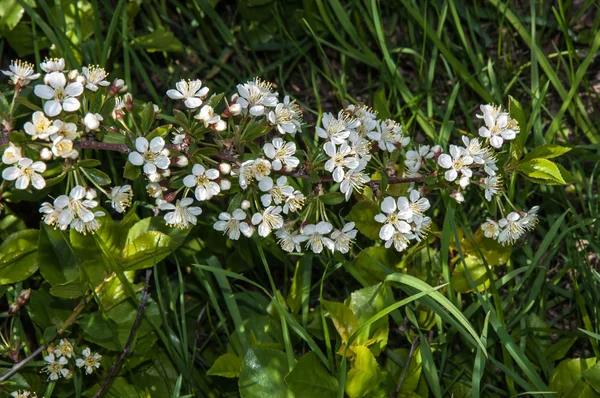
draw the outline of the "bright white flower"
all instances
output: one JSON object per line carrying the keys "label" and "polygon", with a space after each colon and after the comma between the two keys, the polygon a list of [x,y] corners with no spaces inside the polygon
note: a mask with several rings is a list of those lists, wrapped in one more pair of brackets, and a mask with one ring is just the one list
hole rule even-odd
{"label": "bright white flower", "polygon": [[213,129],[218,132],[220,132],[226,130],[227,126],[227,123],[223,120],[219,120],[218,122],[213,125]]}
{"label": "bright white flower", "polygon": [[466,136],[462,136],[462,140],[465,146],[465,153],[473,158],[474,163],[479,164],[485,164],[485,159],[488,154],[489,150],[481,146],[481,144],[477,138],[470,139]]}
{"label": "bright white flower", "polygon": [[26,133],[31,136],[32,140],[39,139],[46,140],[52,135],[58,133],[58,127],[52,124],[50,120],[44,116],[44,113],[40,111],[37,111],[33,113],[31,122],[26,122],[23,127]]}
{"label": "bright white flower", "polygon": [[496,175],[496,170],[497,172],[498,168],[496,164],[496,158],[494,154],[488,152],[483,158],[483,163],[485,172],[490,176],[492,176]]}
{"label": "bright white flower", "polygon": [[150,182],[146,187],[148,194],[152,197],[156,199],[161,199],[163,196],[163,192],[167,190],[167,188],[162,186],[158,183],[154,182]]}
{"label": "bright white flower", "polygon": [[242,110],[247,111],[253,116],[260,116],[265,114],[265,107],[275,108],[278,103],[278,93],[273,91],[272,84],[264,81],[256,77],[255,79],[244,84],[238,84],[237,87],[240,98],[237,99],[237,103],[241,106]]}
{"label": "bright white flower", "polygon": [[98,113],[94,114],[90,113],[87,113],[84,119],[84,123],[86,127],[90,130],[97,130],[100,126],[100,122],[103,121],[103,117],[99,114]]}
{"label": "bright white flower", "polygon": [[339,145],[345,142],[349,137],[352,131],[356,129],[360,126],[360,121],[342,111],[341,110],[336,119],[332,113],[324,113],[322,120],[323,128],[318,126],[316,128],[317,135],[322,138],[332,141],[334,144]]}
{"label": "bright white flower", "polygon": [[370,181],[370,177],[366,174],[364,172],[367,163],[364,159],[359,162],[359,164],[357,167],[346,172],[342,181],[340,185],[340,192],[344,194],[346,201],[350,200],[353,191],[356,191],[360,194],[362,194],[365,185]]}
{"label": "bright white flower", "polygon": [[111,207],[119,213],[123,213],[131,204],[132,199],[133,195],[132,189],[130,185],[124,185],[122,186],[116,186],[112,188],[109,197],[111,200]]}
{"label": "bright white flower", "polygon": [[272,159],[272,168],[277,171],[282,169],[284,165],[294,168],[299,165],[299,159],[294,156],[296,152],[296,144],[293,142],[286,142],[279,138],[274,138],[271,143],[267,143],[263,146],[263,150],[266,156],[270,159]]}
{"label": "bright white flower", "polygon": [[22,158],[17,162],[17,166],[12,166],[5,169],[2,173],[2,178],[8,181],[12,181],[16,180],[15,184],[15,188],[21,190],[27,189],[30,183],[37,189],[40,190],[46,186],[46,182],[40,174],[46,171],[46,164],[40,161],[33,162],[30,158]]}
{"label": "bright white flower", "polygon": [[75,218],[70,224],[70,228],[75,230],[83,235],[87,235],[88,233],[92,234],[100,228],[100,222],[98,221],[98,217],[102,217],[106,214],[101,211],[96,211],[92,220],[88,221],[84,221],[79,218]]}
{"label": "bright white flower", "polygon": [[130,163],[136,166],[143,166],[144,173],[149,174],[157,173],[157,169],[168,169],[170,163],[169,158],[164,154],[166,153],[164,148],[165,142],[162,137],[155,137],[149,143],[147,139],[143,137],[138,137],[135,142],[135,144],[137,151],[130,152],[128,156]]}
{"label": "bright white flower", "polygon": [[528,231],[530,231],[534,229],[538,222],[538,218],[537,213],[539,209],[539,206],[534,206],[526,213],[523,212],[522,219],[521,217],[520,224]]}
{"label": "bright white flower", "polygon": [[13,164],[17,162],[21,159],[22,159],[22,153],[21,148],[16,146],[12,143],[9,143],[9,145],[5,150],[2,157],[2,162],[5,164]]}
{"label": "bright white flower", "polygon": [[480,108],[483,114],[476,117],[483,118],[486,125],[479,129],[479,134],[481,137],[488,138],[491,146],[497,149],[501,148],[505,140],[513,140],[519,132],[519,127],[516,121],[511,118],[509,114],[501,111],[500,107],[495,107],[491,105],[482,105]]}
{"label": "bright white flower", "polygon": [[40,66],[43,71],[47,73],[57,72],[61,72],[64,70],[65,66],[65,60],[62,58],[52,58],[50,59],[46,58],[45,61],[40,63]]}
{"label": "bright white flower", "polygon": [[525,234],[526,230],[524,226],[520,220],[522,216],[517,212],[510,212],[506,217],[499,220],[498,224],[502,230],[498,236],[498,242],[504,245],[511,245],[515,243],[521,236]]}
{"label": "bright white flower", "polygon": [[311,249],[314,253],[318,254],[322,252],[324,246],[333,252],[335,248],[335,243],[329,238],[325,236],[332,231],[333,227],[329,222],[320,222],[317,224],[310,224],[303,227],[302,234],[298,239],[302,242],[307,241],[306,247]]}
{"label": "bright white flower", "polygon": [[497,239],[498,236],[500,232],[500,228],[497,222],[488,218],[486,222],[481,225],[481,229],[483,230],[484,234],[485,237],[493,239]]}
{"label": "bright white flower", "polygon": [[372,146],[371,142],[367,139],[359,135],[359,133],[352,131],[349,137],[349,139],[351,150],[351,154],[358,156],[362,160],[367,162],[371,160],[372,156],[370,153]]}
{"label": "bright white flower", "polygon": [[500,189],[500,178],[496,176],[486,177],[483,181],[480,186],[484,189],[485,199],[491,202],[494,195],[497,195]]}
{"label": "bright white flower", "polygon": [[343,142],[338,149],[332,141],[329,141],[324,144],[324,152],[331,158],[326,162],[324,167],[326,171],[332,172],[334,181],[341,182],[344,178],[345,173],[344,168],[353,169],[359,166],[359,161],[355,156],[350,156],[351,149],[346,142]]}
{"label": "bright white flower", "polygon": [[389,119],[384,121],[380,121],[377,125],[376,131],[370,132],[367,136],[371,139],[378,142],[380,149],[392,152],[397,149],[395,145],[399,144],[404,147],[410,143],[410,138],[404,136],[402,126],[392,120]]}
{"label": "bright white flower", "polygon": [[49,138],[54,140],[58,137],[63,137],[71,140],[75,140],[78,136],[77,127],[74,123],[66,123],[58,119],[53,121],[53,126],[59,130]]}
{"label": "bright white flower", "polygon": [[421,197],[420,192],[416,189],[411,190],[409,195],[410,203],[409,207],[413,212],[415,214],[422,214],[430,208],[430,204],[427,198]]}
{"label": "bright white flower", "polygon": [[238,240],[240,236],[240,232],[249,237],[252,233],[250,226],[246,221],[247,219],[246,213],[241,209],[235,209],[232,214],[225,212],[219,213],[219,221],[215,222],[213,228],[218,231],[223,231],[225,235],[227,233],[230,240]]}
{"label": "bright white flower", "polygon": [[63,110],[67,112],[72,112],[77,111],[80,107],[80,102],[76,97],[80,96],[83,92],[83,88],[82,84],[76,81],[68,84],[64,74],[61,72],[52,72],[44,77],[45,85],[36,85],[34,91],[37,96],[43,99],[47,100],[44,105],[44,112],[51,117],[57,116]]}
{"label": "bright white flower", "polygon": [[274,185],[272,177],[265,177],[259,182],[258,186],[261,191],[267,193],[261,196],[261,201],[264,207],[269,207],[273,201],[277,205],[284,203],[288,197],[292,196],[294,192],[294,188],[287,184],[287,176],[280,176]]}
{"label": "bright white flower", "polygon": [[296,212],[302,210],[306,198],[304,196],[302,192],[295,190],[293,194],[287,197],[285,203],[283,207],[283,213],[288,215],[288,212]]}
{"label": "bright white flower", "polygon": [[411,150],[407,151],[405,157],[406,161],[425,163],[429,159],[434,158],[434,151],[430,150],[430,146],[426,145],[419,145],[418,150]]}
{"label": "bright white flower", "polygon": [[189,224],[196,225],[197,221],[197,216],[202,213],[202,208],[195,206],[190,206],[193,202],[193,198],[184,198],[177,201],[175,205],[171,203],[163,203],[159,206],[160,210],[166,211],[173,210],[164,215],[165,222],[169,226],[175,227],[183,229],[189,227]]}
{"label": "bright white flower", "polygon": [[438,164],[442,167],[448,169],[445,173],[445,180],[452,182],[457,178],[459,172],[466,177],[472,177],[472,170],[466,166],[473,164],[473,158],[465,153],[465,149],[461,147],[453,145],[450,145],[450,155],[446,154],[441,154],[438,158]]}
{"label": "bright white flower", "polygon": [[273,230],[277,230],[283,228],[283,217],[279,214],[283,211],[281,206],[269,206],[262,213],[256,213],[253,215],[251,220],[253,225],[258,225],[258,234],[263,237],[268,236]]}
{"label": "bright white flower", "polygon": [[58,380],[61,376],[66,377],[69,373],[69,369],[63,367],[68,364],[67,358],[63,356],[56,358],[54,354],[51,353],[44,357],[44,359],[47,364],[42,370],[42,372],[48,373],[48,380]]}
{"label": "bright white flower", "polygon": [[290,233],[290,232],[283,228],[281,228],[275,232],[278,242],[284,251],[289,252],[300,252],[301,248],[300,244],[302,241],[302,236],[295,232]]}
{"label": "bright white flower", "polygon": [[344,254],[349,252],[350,246],[352,242],[356,237],[358,231],[355,228],[354,230],[355,224],[354,222],[350,222],[345,224],[341,230],[337,230],[337,229],[332,232],[331,237],[334,242],[335,249]]}
{"label": "bright white flower", "polygon": [[35,394],[31,395],[31,392],[26,390],[20,391],[22,390],[18,390],[13,392],[12,391],[11,396],[14,398],[37,398],[37,394],[33,393]]}
{"label": "bright white flower", "polygon": [[67,229],[74,219],[78,218],[83,223],[91,222],[95,218],[96,214],[90,210],[98,206],[98,202],[93,200],[83,200],[86,195],[86,189],[82,186],[75,186],[70,192],[69,196],[61,195],[55,199],[54,204],[55,208],[60,211],[57,221],[57,227],[63,230]]}
{"label": "bright white flower", "polygon": [[74,355],[74,351],[73,347],[71,343],[68,339],[60,339],[59,344],[56,348],[55,347],[54,353],[57,357],[64,356],[70,358]]}
{"label": "bright white flower", "polygon": [[276,125],[280,134],[290,134],[294,136],[296,132],[300,130],[302,121],[302,112],[299,106],[286,95],[283,102],[278,104],[275,109],[269,112],[268,118],[271,124]]}
{"label": "bright white flower", "polygon": [[18,60],[13,60],[9,66],[9,71],[2,71],[3,75],[9,76],[10,80],[14,85],[18,83],[22,86],[26,86],[32,81],[37,79],[40,77],[40,73],[35,73],[34,66],[32,64]]}
{"label": "bright white flower", "polygon": [[176,84],[176,89],[171,89],[167,91],[167,95],[172,99],[179,100],[184,99],[185,106],[190,109],[195,109],[202,105],[204,99],[209,91],[209,87],[202,87],[202,80],[190,80],[186,81],[183,79]]}
{"label": "bright white flower", "polygon": [[386,197],[381,204],[381,209],[384,214],[379,214],[374,217],[375,221],[385,224],[380,228],[379,237],[383,240],[390,240],[396,230],[402,233],[408,233],[411,231],[411,227],[406,220],[410,220],[414,213],[408,199],[405,197],[399,197],[397,201],[390,197]]}
{"label": "bright white flower", "polygon": [[213,125],[217,123],[221,120],[219,115],[214,113],[214,109],[209,105],[204,105],[201,109],[199,113],[194,117],[199,120],[203,122],[205,127],[208,127],[209,125]]}
{"label": "bright white flower", "polygon": [[62,209],[58,209],[48,202],[44,202],[40,207],[39,212],[43,214],[42,220],[48,225],[52,226],[56,224]]}
{"label": "bright white flower", "polygon": [[80,368],[85,367],[86,374],[90,374],[93,373],[94,369],[98,369],[100,366],[100,361],[102,357],[99,353],[92,353],[90,349],[86,347],[82,352],[82,358],[77,358],[76,362],[76,366]]}
{"label": "bright white flower", "polygon": [[266,176],[270,175],[271,171],[271,163],[265,159],[259,158],[254,160],[252,164],[253,176],[256,181],[260,181]]}
{"label": "bright white flower", "polygon": [[58,135],[54,135],[53,141],[52,152],[54,156],[64,158],[70,158],[74,159],[78,157],[78,151],[74,148],[74,144],[72,140]]}
{"label": "bright white flower", "polygon": [[395,249],[399,252],[404,251],[408,246],[410,242],[410,238],[413,235],[394,230],[390,238],[385,242],[385,248],[390,248],[393,244]]}
{"label": "bright white flower", "polygon": [[108,73],[104,69],[97,66],[90,66],[82,68],[82,73],[86,79],[86,83],[85,87],[89,90],[94,92],[98,90],[100,86],[105,87],[111,84],[105,80],[108,76]]}
{"label": "bright white flower", "polygon": [[456,202],[461,203],[463,203],[465,199],[464,200],[464,196],[461,192],[457,191],[453,191],[450,195],[450,197],[456,200]]}
{"label": "bright white flower", "polygon": [[219,172],[215,169],[209,169],[207,170],[202,166],[196,163],[193,167],[191,175],[187,175],[183,180],[184,185],[189,188],[195,187],[195,196],[198,201],[210,200],[214,196],[219,194],[220,190],[219,184],[213,181],[219,177]]}
{"label": "bright white flower", "polygon": [[43,160],[51,160],[53,155],[52,151],[49,149],[45,147],[40,151],[40,159]]}
{"label": "bright white flower", "polygon": [[415,161],[405,160],[405,163],[404,161],[406,167],[404,171],[404,177],[411,178],[421,177],[422,176],[420,172],[420,171],[422,164],[420,161]]}
{"label": "bright white flower", "polygon": [[344,110],[348,113],[352,115],[360,122],[360,126],[358,126],[356,131],[359,137],[363,138],[367,136],[367,134],[371,132],[376,128],[377,124],[377,112],[370,108],[364,105],[357,105],[351,104]]}
{"label": "bright white flower", "polygon": [[415,239],[420,242],[426,235],[429,228],[431,224],[431,218],[423,215],[424,214],[415,213],[411,219],[413,226],[413,231],[409,234],[404,235],[410,239]]}

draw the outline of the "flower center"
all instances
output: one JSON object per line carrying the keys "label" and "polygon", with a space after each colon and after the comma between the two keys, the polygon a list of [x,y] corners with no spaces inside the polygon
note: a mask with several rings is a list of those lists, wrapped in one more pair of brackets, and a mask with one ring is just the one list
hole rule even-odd
{"label": "flower center", "polygon": [[204,174],[197,176],[197,184],[201,186],[205,186],[209,181],[208,177]]}
{"label": "flower center", "polygon": [[54,97],[56,101],[61,102],[66,98],[65,90],[64,87],[59,87],[54,89]]}

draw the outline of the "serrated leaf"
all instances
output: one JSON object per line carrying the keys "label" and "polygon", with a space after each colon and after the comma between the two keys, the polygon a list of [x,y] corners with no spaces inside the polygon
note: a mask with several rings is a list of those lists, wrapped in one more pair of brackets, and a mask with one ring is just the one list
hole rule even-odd
{"label": "serrated leaf", "polygon": [[110,185],[111,181],[110,177],[105,173],[97,169],[89,169],[87,168],[83,171],[85,171],[85,175],[89,177],[92,181],[101,186]]}
{"label": "serrated leaf", "polygon": [[337,379],[329,374],[327,370],[312,351],[299,359],[293,370],[287,375],[285,379],[289,388],[296,398],[336,398],[339,384]]}
{"label": "serrated leaf", "polygon": [[557,165],[557,164],[547,159],[541,158],[534,159],[519,163],[516,170],[526,177],[535,182],[550,185],[563,185],[567,183],[564,178],[561,171]]}
{"label": "serrated leaf", "polygon": [[541,146],[534,149],[523,158],[523,161],[527,161],[532,159],[541,158],[548,159],[558,157],[570,151],[573,148],[565,147],[553,144],[547,144]]}
{"label": "serrated leaf", "polygon": [[383,376],[380,371],[376,360],[374,356],[368,348],[364,346],[356,346],[354,349],[356,356],[353,366],[348,373],[346,378],[345,391],[350,398],[358,398],[363,397],[371,391],[383,380]]}
{"label": "serrated leaf", "polygon": [[231,353],[227,353],[217,358],[211,367],[206,373],[209,376],[218,376],[230,378],[234,378],[239,376],[242,363],[241,359],[235,355]]}

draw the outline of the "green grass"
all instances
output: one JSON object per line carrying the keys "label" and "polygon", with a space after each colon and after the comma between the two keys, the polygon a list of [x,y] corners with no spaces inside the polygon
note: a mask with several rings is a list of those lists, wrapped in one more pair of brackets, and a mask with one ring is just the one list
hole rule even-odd
{"label": "green grass", "polygon": [[[13,40],[2,39],[0,58],[5,66],[18,50],[37,62],[48,54],[46,36],[72,65],[104,64],[113,77],[122,77],[139,100],[165,103],[165,91],[182,77],[201,78],[214,92],[230,91],[237,83],[258,76],[275,83],[307,109],[308,133],[324,112],[333,111],[349,100],[363,102],[400,121],[413,138],[427,137],[444,145],[475,129],[474,117],[479,104],[498,103],[507,106],[509,95],[519,100],[527,114],[526,147],[552,143],[575,147],[561,162],[576,178],[569,186],[540,186],[521,181],[508,194],[515,204],[524,208],[541,205],[541,221],[530,239],[514,248],[511,260],[485,292],[460,294],[453,289],[448,249],[463,232],[476,229],[471,211],[453,205],[442,219],[441,255],[431,261],[440,272],[426,282],[433,286],[450,283],[434,293],[397,270],[384,270],[395,289],[395,301],[370,320],[371,324],[389,314],[391,327],[388,349],[411,347],[407,335],[399,330],[402,323],[416,324],[414,299],[439,315],[431,333],[411,328],[420,337],[423,366],[433,396],[515,396],[522,393],[550,396],[549,379],[561,359],[600,356],[599,227],[598,174],[600,131],[600,58],[600,7],[596,1],[519,2],[496,0],[481,2],[457,1],[340,1],[336,0],[266,1],[216,2],[207,0],[126,2],[92,1],[90,12],[62,12],[74,2],[39,0],[36,7],[20,0],[33,40],[27,52]],[[285,303],[296,264],[278,259],[273,251],[242,244],[237,262],[221,263],[216,257],[206,258],[208,242],[195,243],[201,250],[197,259],[188,254],[173,259],[174,267],[155,269],[152,295],[160,310],[160,326],[156,327],[158,349],[148,356],[153,365],[142,371],[165,378],[171,396],[236,396],[237,383],[204,374],[219,354],[229,351],[241,356],[257,337],[254,327],[265,326],[260,338],[282,346],[291,370],[300,355],[313,350],[340,383],[345,383],[345,360],[336,369],[337,354],[328,337],[337,335],[319,304],[322,299],[342,301],[363,284],[349,262],[320,256],[299,258],[300,306],[294,315]],[[170,30],[181,44],[180,51],[172,51],[173,41],[149,34]],[[141,372],[134,360],[126,361],[122,374]],[[248,313],[258,317],[257,323],[247,322]]]}

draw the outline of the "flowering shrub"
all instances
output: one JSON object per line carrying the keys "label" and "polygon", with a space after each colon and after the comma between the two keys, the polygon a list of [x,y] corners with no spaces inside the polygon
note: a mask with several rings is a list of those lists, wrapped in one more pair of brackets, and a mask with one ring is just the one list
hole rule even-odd
{"label": "flowering shrub", "polygon": [[[122,79],[109,80],[109,73],[97,65],[71,70],[62,58],[41,62],[39,74],[34,66],[17,60],[4,72],[12,84],[12,96],[0,96],[2,167],[1,204],[6,215],[13,214],[13,205],[31,201],[39,211],[41,229],[17,231],[2,243],[2,285],[24,281],[39,270],[51,296],[74,299],[120,285],[114,296],[137,296],[131,285],[133,271],[154,266],[184,244],[192,227],[216,229],[231,241],[252,238],[261,246],[276,243],[285,254],[308,253],[349,261],[360,252],[356,260],[359,266],[372,257],[384,258],[386,251],[400,252],[408,262],[423,248],[436,245],[437,238],[453,240],[452,249],[462,254],[454,259],[453,283],[463,292],[485,288],[490,282],[487,266],[505,265],[511,248],[538,224],[538,205],[526,209],[514,206],[505,188],[521,175],[538,184],[564,184],[569,173],[550,160],[568,150],[552,144],[537,148],[524,155],[525,117],[517,101],[509,99],[509,113],[499,105],[480,106],[480,127],[475,133],[466,128],[461,140],[448,145],[415,142],[414,136],[394,120],[378,118],[377,112],[363,104],[352,104],[334,113],[325,113],[314,129],[304,125],[302,107],[287,95],[282,98],[273,85],[257,78],[237,85],[232,96],[212,92],[199,80],[182,80],[165,93],[176,105],[172,115],[162,114],[160,105],[136,102]],[[89,375],[99,368],[102,356],[85,347],[79,356],[66,338],[48,349],[43,370],[51,380],[72,376],[75,366]],[[360,322],[343,303],[325,303],[356,371],[362,361],[374,361],[379,351],[365,348],[374,344],[384,346],[387,337],[369,336],[351,341],[343,322]],[[473,236],[481,248],[469,247],[457,231],[451,239],[435,221],[445,218],[445,210],[484,202],[490,214],[475,231],[459,231]],[[60,338],[81,312],[43,335],[46,344]],[[345,391],[352,397],[367,391],[357,376]],[[118,299],[106,304],[111,322],[117,322]],[[108,350],[113,347],[83,327],[89,340]],[[482,249],[488,264],[473,255]],[[358,273],[369,279],[374,272],[362,270]],[[357,242],[371,245],[363,251]],[[224,374],[216,366],[212,374]]]}

